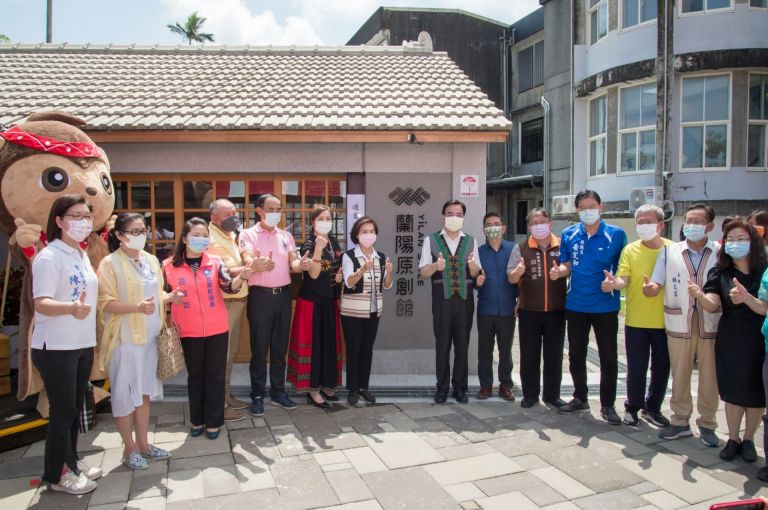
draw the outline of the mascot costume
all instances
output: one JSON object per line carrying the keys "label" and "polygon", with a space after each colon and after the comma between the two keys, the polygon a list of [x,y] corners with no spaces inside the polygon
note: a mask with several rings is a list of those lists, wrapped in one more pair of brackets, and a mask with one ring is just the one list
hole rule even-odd
{"label": "mascot costume", "polygon": [[[80,128],[87,123],[66,112],[51,111],[32,114],[26,120],[0,133],[0,231],[9,236],[13,256],[25,269],[20,307],[19,328],[19,370],[17,399],[22,400],[43,390],[42,381],[30,359],[30,341],[34,307],[32,292],[31,259],[47,244],[44,230],[53,201],[63,194],[82,195],[93,207],[94,233],[81,245],[87,252],[95,270],[108,251],[103,231],[114,210],[114,194],[109,163],[105,154]],[[92,380],[105,379],[104,373],[99,374],[96,363],[91,375]],[[41,397],[38,408],[43,416],[47,416],[47,405],[43,406]]]}

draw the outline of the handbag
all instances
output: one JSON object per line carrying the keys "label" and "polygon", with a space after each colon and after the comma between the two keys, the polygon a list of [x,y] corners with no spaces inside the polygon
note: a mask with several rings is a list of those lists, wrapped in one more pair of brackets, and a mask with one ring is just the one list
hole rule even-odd
{"label": "handbag", "polygon": [[185,368],[184,355],[178,332],[172,321],[164,321],[157,338],[158,359],[157,368],[157,377],[162,380],[168,379],[176,375]]}

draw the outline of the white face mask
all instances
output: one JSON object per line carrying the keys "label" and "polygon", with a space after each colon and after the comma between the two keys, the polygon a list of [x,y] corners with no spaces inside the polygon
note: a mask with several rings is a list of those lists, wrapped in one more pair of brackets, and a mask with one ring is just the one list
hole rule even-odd
{"label": "white face mask", "polygon": [[82,220],[69,220],[66,232],[70,238],[79,243],[84,241],[93,231],[93,225],[92,220],[80,219]]}
{"label": "white face mask", "polygon": [[579,215],[580,221],[586,225],[590,226],[596,224],[600,219],[600,213],[599,209],[586,209],[579,211]]}
{"label": "white face mask", "polygon": [[657,237],[657,224],[636,224],[636,232],[639,238],[643,241],[650,241]]}
{"label": "white face mask", "polygon": [[281,220],[282,214],[281,212],[266,212],[265,215],[264,222],[268,227],[273,228],[277,226]]}
{"label": "white face mask", "polygon": [[125,247],[130,249],[137,250],[143,250],[146,244],[147,237],[146,235],[132,236],[134,235],[125,234],[129,241],[123,243]]}
{"label": "white face mask", "polygon": [[327,235],[332,229],[332,221],[328,220],[317,220],[315,224],[315,230],[318,234],[323,235]]}
{"label": "white face mask", "polygon": [[447,216],[444,220],[444,225],[446,230],[453,232],[458,232],[462,229],[463,225],[464,219],[463,217],[451,216]]}

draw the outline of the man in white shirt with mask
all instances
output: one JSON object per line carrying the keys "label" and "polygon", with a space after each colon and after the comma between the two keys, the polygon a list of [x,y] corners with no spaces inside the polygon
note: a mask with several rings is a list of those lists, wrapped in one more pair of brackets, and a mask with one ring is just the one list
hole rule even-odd
{"label": "man in white shirt with mask", "polygon": [[[449,385],[453,385],[453,397],[460,403],[467,403],[468,375],[468,346],[474,311],[474,279],[480,274],[481,264],[476,240],[462,231],[466,205],[458,200],[450,200],[443,205],[444,229],[424,238],[419,268],[421,277],[432,281],[432,296],[433,326],[436,339],[436,391],[434,397],[435,402],[441,404],[446,402]],[[452,344],[454,349],[454,365],[451,377],[450,354]]]}

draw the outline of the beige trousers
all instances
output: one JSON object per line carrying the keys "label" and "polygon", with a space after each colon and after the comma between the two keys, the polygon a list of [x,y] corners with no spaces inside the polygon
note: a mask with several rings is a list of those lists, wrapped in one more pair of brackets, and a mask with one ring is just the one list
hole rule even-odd
{"label": "beige trousers", "polygon": [[673,425],[684,426],[689,425],[689,420],[693,411],[693,404],[691,392],[691,378],[695,359],[698,365],[697,409],[699,416],[695,423],[700,427],[716,430],[717,426],[716,415],[719,403],[719,398],[715,362],[715,339],[702,339],[699,334],[698,320],[694,317],[692,328],[692,336],[690,340],[668,336],[668,347],[671,367],[672,385],[672,395],[670,401],[670,405],[672,412],[671,421]]}
{"label": "beige trousers", "polygon": [[[227,361],[225,375],[225,402],[229,402],[231,394],[230,389],[230,383],[233,363],[238,351],[243,319],[247,302],[246,300],[225,300],[228,313],[229,329],[229,335]],[[224,407],[228,407],[227,403]]]}

